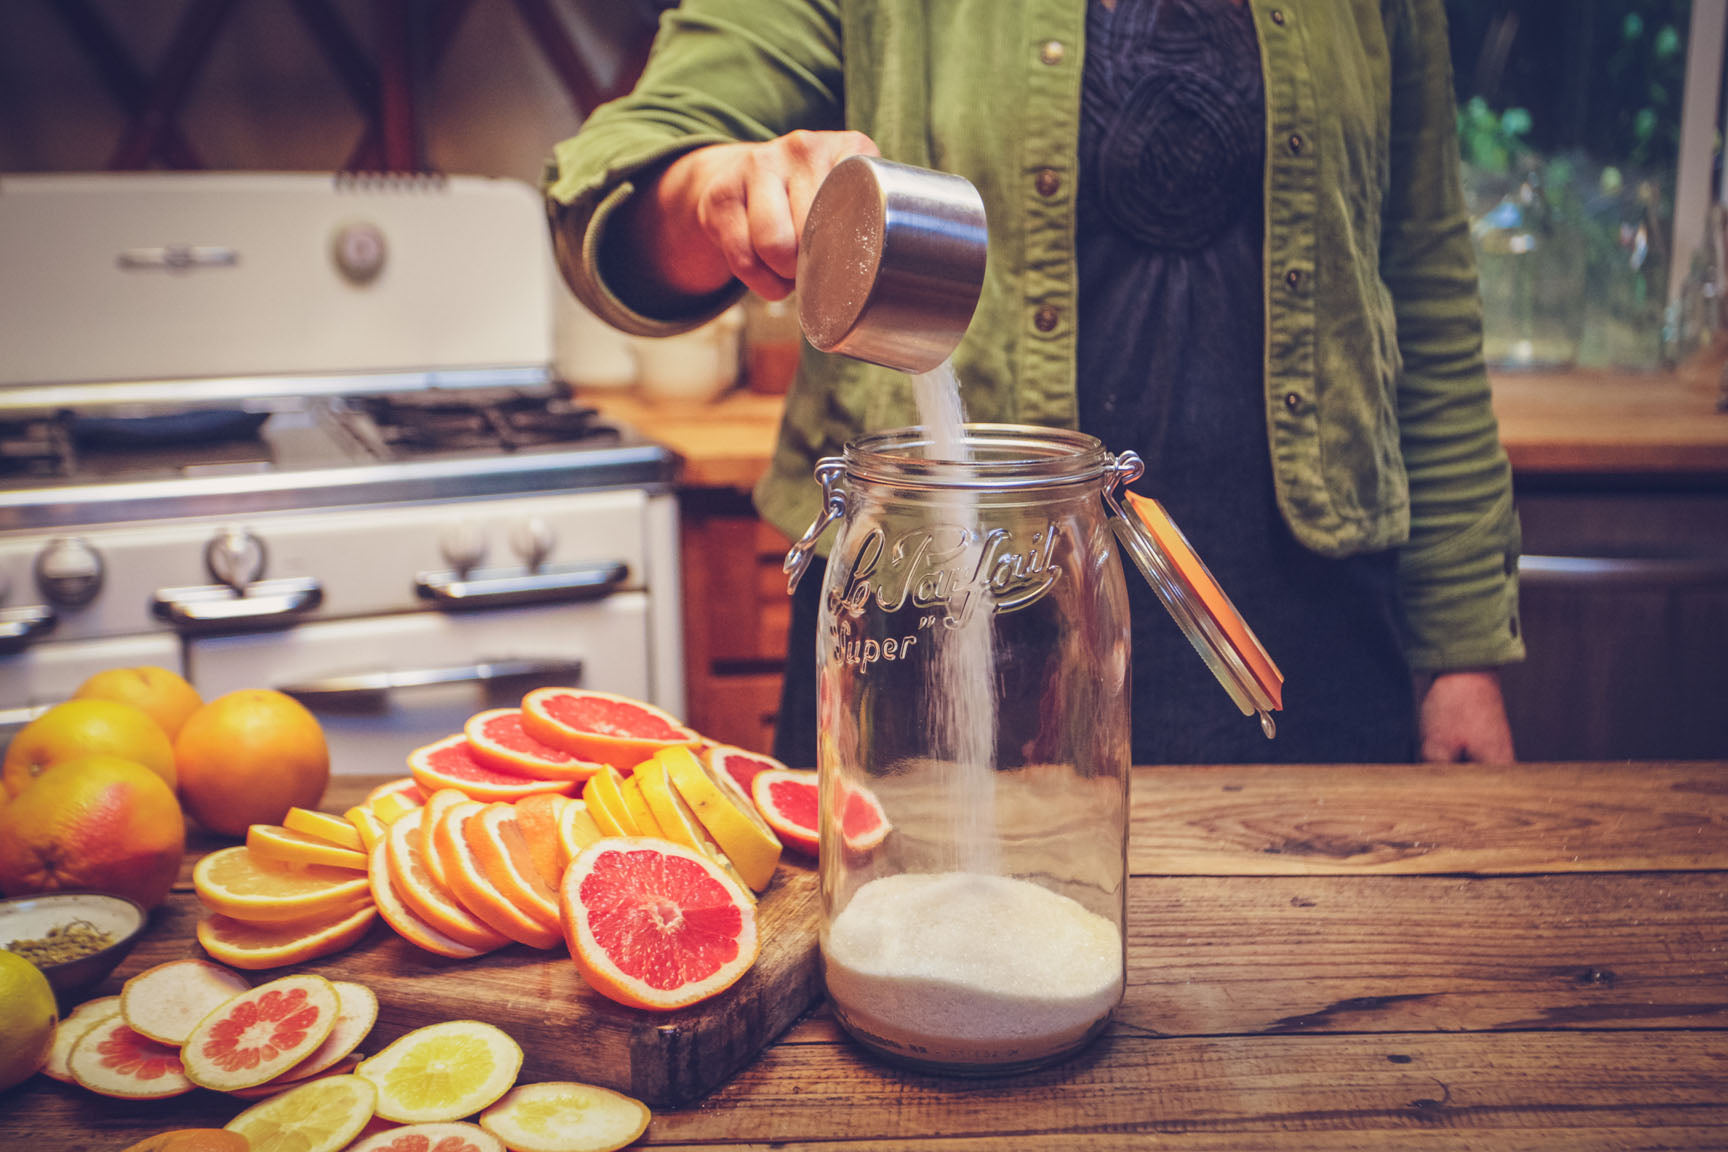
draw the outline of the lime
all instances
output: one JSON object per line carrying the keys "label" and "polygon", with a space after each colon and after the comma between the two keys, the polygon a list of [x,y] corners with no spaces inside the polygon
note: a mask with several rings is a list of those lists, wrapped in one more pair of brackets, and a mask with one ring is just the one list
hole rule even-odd
{"label": "lime", "polygon": [[45,1065],[58,1021],[56,999],[47,978],[34,964],[13,952],[0,948],[0,1091],[10,1088],[33,1075]]}

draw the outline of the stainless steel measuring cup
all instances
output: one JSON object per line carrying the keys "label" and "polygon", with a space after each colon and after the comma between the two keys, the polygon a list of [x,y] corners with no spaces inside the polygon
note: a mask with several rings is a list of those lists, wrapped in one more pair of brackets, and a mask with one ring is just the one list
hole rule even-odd
{"label": "stainless steel measuring cup", "polygon": [[796,274],[801,329],[813,347],[915,374],[933,370],[951,354],[966,331],[978,301],[986,266],[987,234],[983,201],[975,187],[962,177],[867,156],[852,156],[834,166],[818,190],[804,224]]}

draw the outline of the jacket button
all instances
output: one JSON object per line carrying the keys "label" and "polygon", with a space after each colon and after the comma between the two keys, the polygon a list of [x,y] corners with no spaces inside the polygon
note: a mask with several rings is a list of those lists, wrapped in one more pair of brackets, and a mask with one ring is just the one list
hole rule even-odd
{"label": "jacket button", "polygon": [[1271,21],[1276,25],[1283,26],[1286,19],[1283,10],[1279,9],[1273,9],[1270,14]]}
{"label": "jacket button", "polygon": [[1302,397],[1298,392],[1290,391],[1284,397],[1284,404],[1287,409],[1292,412],[1298,411],[1302,404]]}
{"label": "jacket button", "polygon": [[1053,306],[1046,305],[1038,308],[1034,314],[1033,321],[1035,328],[1039,331],[1045,333],[1053,331],[1057,326],[1059,319],[1058,309]]}
{"label": "jacket button", "polygon": [[1047,168],[1039,171],[1035,179],[1035,187],[1038,194],[1046,198],[1054,196],[1061,189],[1061,177],[1055,170]]}
{"label": "jacket button", "polygon": [[1052,40],[1044,43],[1040,48],[1039,57],[1043,64],[1053,66],[1061,63],[1065,57],[1065,46],[1059,41]]}
{"label": "jacket button", "polygon": [[1287,288],[1293,291],[1299,291],[1302,285],[1303,275],[1301,271],[1293,268],[1287,271],[1284,278]]}
{"label": "jacket button", "polygon": [[1301,154],[1306,143],[1300,134],[1292,134],[1288,139],[1288,148],[1291,153],[1297,155]]}

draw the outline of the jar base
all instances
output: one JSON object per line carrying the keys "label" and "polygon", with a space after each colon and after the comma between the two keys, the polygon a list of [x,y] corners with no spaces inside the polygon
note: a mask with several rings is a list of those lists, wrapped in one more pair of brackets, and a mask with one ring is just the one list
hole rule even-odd
{"label": "jar base", "polygon": [[970,1043],[949,1045],[894,1038],[880,1034],[887,1029],[872,1029],[850,1018],[844,1008],[830,999],[830,1007],[843,1029],[853,1041],[884,1062],[913,1071],[930,1074],[975,1078],[1015,1076],[1050,1066],[1074,1056],[1094,1042],[1107,1029],[1112,1013],[1108,1013],[1081,1032],[1060,1037],[1047,1046],[1032,1038],[999,1046]]}

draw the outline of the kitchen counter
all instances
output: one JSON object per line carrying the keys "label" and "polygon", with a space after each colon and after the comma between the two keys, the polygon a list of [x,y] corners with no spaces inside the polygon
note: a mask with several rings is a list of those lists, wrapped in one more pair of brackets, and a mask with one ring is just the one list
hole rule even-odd
{"label": "kitchen counter", "polygon": [[[821,1008],[791,1027],[762,1056],[696,1106],[657,1113],[639,1147],[914,1152],[1065,1147],[1109,1152],[1151,1146],[1211,1150],[1292,1145],[1333,1150],[1723,1148],[1728,1134],[1728,762],[1582,764],[1137,768],[1133,781],[1127,994],[1108,1032],[1082,1055],[1045,1071],[1003,1079],[960,1080],[896,1071],[863,1055]],[[244,1105],[208,1091],[157,1103],[109,1100],[40,1077],[0,1097],[0,1147],[51,1151],[122,1147],[153,1131],[226,1122]],[[152,962],[199,953],[189,936],[147,937],[103,991]],[[471,963],[514,967],[531,983],[535,966],[570,962],[515,947]],[[324,807],[338,811],[372,781],[348,779],[332,789]],[[339,977],[355,959],[349,952],[304,967]],[[377,1041],[404,1008],[384,1003]]]}

